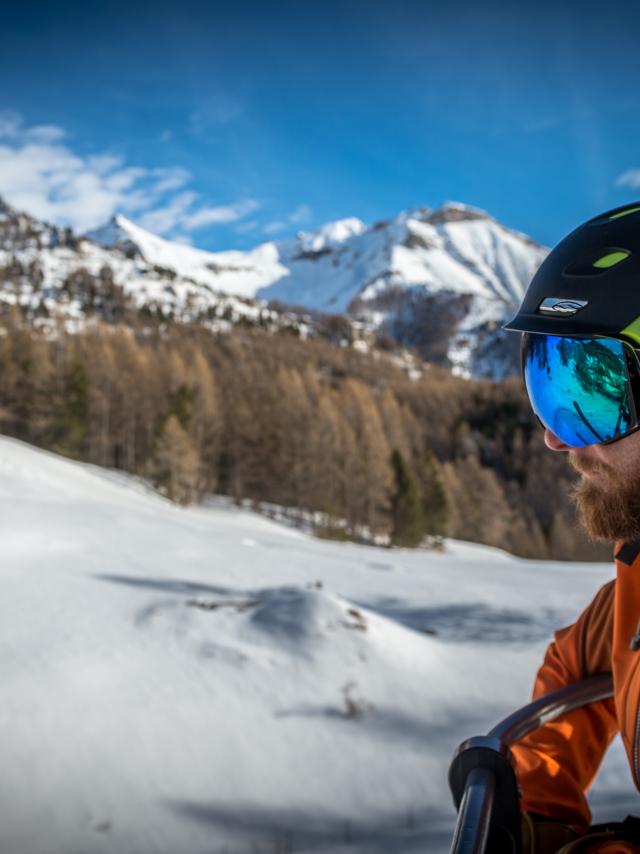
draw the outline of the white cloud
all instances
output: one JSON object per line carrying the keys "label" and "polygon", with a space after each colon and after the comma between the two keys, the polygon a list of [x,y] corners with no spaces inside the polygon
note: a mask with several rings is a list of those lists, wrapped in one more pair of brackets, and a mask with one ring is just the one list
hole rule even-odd
{"label": "white cloud", "polygon": [[235,123],[243,116],[245,109],[242,102],[226,93],[219,92],[199,105],[197,109],[193,110],[189,116],[187,125],[189,132],[197,136],[209,134],[217,128]]}
{"label": "white cloud", "polygon": [[60,127],[53,125],[41,125],[32,127],[25,132],[25,136],[29,141],[46,144],[60,142],[66,135],[65,131]]}
{"label": "white cloud", "polygon": [[21,117],[17,113],[6,111],[0,112],[0,139],[13,138],[18,132],[22,123]]}
{"label": "white cloud", "polygon": [[303,224],[311,220],[312,214],[312,210],[310,206],[305,204],[301,204],[287,217],[290,224]]}
{"label": "white cloud", "polygon": [[259,228],[260,224],[257,220],[253,219],[251,220],[247,220],[240,222],[234,227],[234,231],[238,234],[246,234],[255,231]]}
{"label": "white cloud", "polygon": [[158,179],[156,186],[157,193],[164,192],[181,188],[192,178],[191,173],[186,169],[180,166],[169,168],[158,168],[154,170],[152,174]]}
{"label": "white cloud", "polygon": [[640,188],[640,168],[633,168],[624,172],[617,177],[615,182],[615,186],[620,187],[628,187],[632,189],[636,189]]}
{"label": "white cloud", "polygon": [[0,139],[23,139],[21,140],[37,143],[45,143],[56,142],[64,138],[66,134],[62,128],[56,125],[38,125],[30,127],[25,127],[21,115],[13,111],[2,111],[0,114]]}
{"label": "white cloud", "polygon": [[188,209],[193,205],[197,198],[197,194],[190,191],[185,191],[174,197],[164,206],[147,212],[140,218],[139,222],[142,227],[151,231],[166,234],[179,225],[183,226]]}
{"label": "white cloud", "polygon": [[223,224],[235,222],[254,212],[258,209],[259,205],[257,201],[252,199],[247,199],[230,205],[211,207],[203,207],[192,213],[185,219],[187,230],[194,230],[210,224]]}
{"label": "white cloud", "polygon": [[236,222],[256,210],[259,206],[255,200],[245,200],[231,205],[219,206],[196,206],[198,195],[191,192],[184,192],[172,199],[167,205],[144,214],[140,222],[143,227],[155,232],[166,233],[176,227],[189,231],[194,231],[213,224],[225,224]]}
{"label": "white cloud", "polygon": [[277,220],[267,223],[263,228],[263,232],[268,235],[272,235],[282,231],[287,228],[287,223],[281,220]]}
{"label": "white cloud", "polygon": [[92,155],[87,158],[87,164],[99,174],[105,174],[122,166],[122,159],[111,155]]}
{"label": "white cloud", "polygon": [[0,195],[15,207],[52,223],[71,226],[80,232],[100,226],[119,210],[133,213],[142,226],[162,234],[168,234],[177,229],[182,234],[214,224],[237,222],[257,209],[259,203],[250,199],[220,206],[209,205],[198,193],[185,189],[192,178],[191,172],[181,166],[151,168],[127,165],[122,158],[109,153],[95,153],[86,157],[73,151],[62,128],[51,124],[25,127],[18,113],[0,113]]}
{"label": "white cloud", "polygon": [[291,226],[302,225],[310,221],[313,213],[311,207],[306,204],[300,204],[292,211],[282,219],[270,222],[263,226],[263,232],[268,235],[272,235],[283,231]]}

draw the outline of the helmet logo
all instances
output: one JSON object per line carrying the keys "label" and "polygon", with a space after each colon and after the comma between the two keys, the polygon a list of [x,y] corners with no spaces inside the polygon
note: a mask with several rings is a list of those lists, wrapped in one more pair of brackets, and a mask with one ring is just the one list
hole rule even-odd
{"label": "helmet logo", "polygon": [[550,297],[543,300],[538,309],[538,313],[552,315],[570,316],[575,314],[588,305],[588,301],[584,300],[555,298]]}

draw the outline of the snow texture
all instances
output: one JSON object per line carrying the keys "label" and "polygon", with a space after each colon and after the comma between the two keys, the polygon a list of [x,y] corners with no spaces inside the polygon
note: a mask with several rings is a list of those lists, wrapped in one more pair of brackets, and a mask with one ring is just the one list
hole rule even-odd
{"label": "snow texture", "polygon": [[[91,854],[311,852],[432,852],[447,852],[454,818],[445,776],[452,751],[463,738],[480,733],[525,701],[551,629],[572,620],[611,574],[612,566],[523,561],[491,548],[449,541],[444,554],[324,542],[218,500],[205,508],[185,509],[169,504],[133,478],[65,460],[10,439],[0,437],[0,622],[2,626],[0,730],[0,850],[25,854]],[[637,800],[619,744],[614,746],[592,796],[600,817],[623,817]]]}

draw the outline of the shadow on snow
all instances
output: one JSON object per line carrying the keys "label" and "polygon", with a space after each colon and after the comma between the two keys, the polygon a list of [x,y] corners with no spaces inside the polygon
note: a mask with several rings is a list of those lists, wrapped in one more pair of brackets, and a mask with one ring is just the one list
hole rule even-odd
{"label": "shadow on snow", "polygon": [[453,819],[421,805],[416,805],[405,810],[376,819],[358,818],[326,813],[314,814],[307,810],[291,808],[267,808],[249,804],[221,805],[179,800],[164,802],[169,809],[186,819],[210,826],[213,832],[237,833],[245,847],[219,849],[265,854],[273,852],[292,853],[320,849],[325,852],[347,848],[372,854],[403,853],[446,851],[451,837]]}
{"label": "shadow on snow", "polygon": [[495,607],[482,602],[444,605],[432,607],[411,607],[401,600],[390,598],[367,603],[361,602],[362,606],[418,632],[436,635],[444,641],[498,643],[522,643],[550,639],[554,628],[564,624],[564,614],[550,609],[544,609],[534,614],[516,609]]}

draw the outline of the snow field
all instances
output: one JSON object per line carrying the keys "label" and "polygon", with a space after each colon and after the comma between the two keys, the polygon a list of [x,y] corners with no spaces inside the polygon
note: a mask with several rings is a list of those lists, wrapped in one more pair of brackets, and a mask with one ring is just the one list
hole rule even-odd
{"label": "snow field", "polygon": [[[552,628],[572,620],[612,571],[612,566],[549,564],[517,560],[494,549],[451,541],[444,554],[383,549],[322,541],[220,502],[207,508],[181,509],[164,501],[135,479],[65,460],[6,438],[0,438],[0,679],[4,690],[0,713],[0,850],[32,854],[185,852],[382,852],[447,851],[454,816],[445,778],[451,754],[460,739],[482,732],[525,700]],[[634,794],[619,748],[615,748],[595,795],[609,816]]]}

